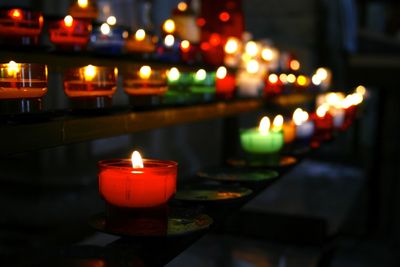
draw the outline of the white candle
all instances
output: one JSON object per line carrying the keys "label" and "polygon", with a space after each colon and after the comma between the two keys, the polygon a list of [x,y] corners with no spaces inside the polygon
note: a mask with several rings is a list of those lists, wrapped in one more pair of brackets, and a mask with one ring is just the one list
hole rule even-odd
{"label": "white candle", "polygon": [[296,135],[297,139],[307,139],[311,137],[314,133],[314,122],[309,120],[309,116],[307,112],[302,110],[303,109],[297,108],[299,109],[296,109],[293,115],[293,120],[296,126]]}

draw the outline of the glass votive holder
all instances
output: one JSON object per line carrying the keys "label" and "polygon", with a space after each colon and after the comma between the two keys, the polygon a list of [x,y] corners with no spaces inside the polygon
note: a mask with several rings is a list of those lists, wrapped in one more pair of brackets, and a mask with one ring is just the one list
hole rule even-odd
{"label": "glass votive holder", "polygon": [[98,11],[96,1],[82,0],[77,0],[72,3],[72,4],[69,9],[69,14],[75,18],[88,20],[90,21],[95,20],[98,16]]}
{"label": "glass votive holder", "polygon": [[126,31],[124,28],[117,26],[111,26],[106,23],[104,23],[99,26],[94,27],[90,39],[90,48],[97,52],[111,54],[121,54],[123,50],[125,43],[124,35]]}
{"label": "glass votive holder", "polygon": [[159,105],[162,101],[163,97],[168,90],[167,79],[167,75],[165,70],[157,69],[153,69],[149,66],[142,66],[141,68],[126,72],[124,74],[123,84],[124,90],[130,97],[130,101],[131,105],[139,107]]}
{"label": "glass votive holder", "polygon": [[10,9],[0,9],[0,40],[1,44],[6,45],[34,45],[38,44],[40,34],[42,30],[44,21],[42,13],[25,9],[15,8]]}
{"label": "glass votive holder", "polygon": [[147,33],[146,32],[146,31],[142,29],[138,29],[134,34],[129,34],[126,39],[125,44],[125,51],[131,53],[152,53],[155,51],[156,47],[157,40],[158,38]]}
{"label": "glass votive holder", "polygon": [[42,64],[18,63],[11,61],[8,63],[0,64],[0,113],[27,113],[42,110],[42,98],[47,92],[47,66]]}
{"label": "glass votive holder", "polygon": [[107,209],[106,220],[107,227],[114,228],[126,227],[127,225],[141,233],[145,232],[149,235],[157,234],[155,235],[165,234],[168,226],[168,208],[167,203],[174,195],[176,191],[177,167],[177,162],[151,159],[143,159],[143,168],[133,168],[132,163],[130,159],[113,159],[111,160],[104,160],[99,162],[99,192],[102,198],[105,200]]}
{"label": "glass votive holder", "polygon": [[191,87],[190,85],[190,91],[196,102],[198,101],[201,102],[205,102],[213,100],[215,98],[216,90],[215,85],[215,81],[216,77],[215,72],[207,72],[203,69],[201,69],[196,72],[190,74],[193,76]]}
{"label": "glass votive holder", "polygon": [[164,103],[174,105],[189,104],[191,95],[190,90],[190,86],[192,83],[192,75],[189,73],[182,73],[176,68],[174,67],[167,71],[168,83],[168,90],[164,97]]}
{"label": "glass votive holder", "polygon": [[118,68],[108,67],[101,67],[89,65],[84,67],[71,69],[66,72],[64,78],[64,88],[66,95],[70,98],[73,108],[80,109],[103,108],[110,107],[112,104],[112,95],[116,92],[117,76]]}
{"label": "glass votive holder", "polygon": [[92,25],[90,21],[86,20],[79,19],[75,19],[69,15],[62,19],[49,24],[50,41],[55,45],[57,49],[62,50],[73,50],[77,51],[84,50],[89,42],[90,36],[92,29]]}

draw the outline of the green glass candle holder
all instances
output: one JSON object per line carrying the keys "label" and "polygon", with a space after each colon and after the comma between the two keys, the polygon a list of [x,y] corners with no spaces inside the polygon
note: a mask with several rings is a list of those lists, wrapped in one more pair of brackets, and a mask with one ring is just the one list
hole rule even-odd
{"label": "green glass candle holder", "polygon": [[206,101],[210,101],[214,99],[215,97],[216,91],[215,84],[216,76],[215,72],[205,72],[207,71],[201,69],[194,73],[191,73],[192,77],[192,83],[190,87],[190,91],[194,98],[196,100],[201,102]]}
{"label": "green glass candle holder", "polygon": [[270,131],[267,133],[262,133],[256,128],[251,129],[242,130],[240,134],[240,139],[242,148],[246,153],[253,154],[263,155],[274,154],[278,153],[283,148],[284,144],[284,138],[282,130],[278,131]]}

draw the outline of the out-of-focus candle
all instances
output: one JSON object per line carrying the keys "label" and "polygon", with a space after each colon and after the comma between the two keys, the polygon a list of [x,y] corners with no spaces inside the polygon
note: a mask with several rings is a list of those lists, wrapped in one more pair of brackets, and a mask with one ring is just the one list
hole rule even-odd
{"label": "out-of-focus candle", "polygon": [[82,0],[77,0],[70,6],[69,13],[70,14],[75,18],[89,20],[89,21],[94,20],[98,17],[98,13],[97,6],[95,2],[96,1]]}
{"label": "out-of-focus candle", "polygon": [[215,83],[215,72],[208,72],[203,69],[199,69],[196,73],[192,73],[193,80],[192,78],[192,83],[190,87],[190,91],[195,98],[201,100],[206,100],[204,101],[212,100],[214,97],[216,92]]}
{"label": "out-of-focus candle", "polygon": [[99,190],[100,194],[107,204],[121,208],[152,208],[164,205],[172,198],[176,191],[177,163],[172,161],[166,161],[150,159],[142,159],[138,152],[134,152],[131,159],[123,159],[105,160],[99,162]]}
{"label": "out-of-focus candle", "polygon": [[103,23],[98,27],[94,27],[91,35],[90,42],[90,47],[94,50],[104,53],[119,54],[121,53],[125,45],[125,37],[124,39],[125,29],[118,26],[111,26],[107,23]]}
{"label": "out-of-focus candle", "polygon": [[136,53],[150,53],[154,52],[156,47],[153,41],[153,36],[147,34],[145,30],[143,29],[139,29],[131,36],[133,37],[129,37],[129,33],[127,31],[127,38],[125,43],[125,47],[126,51]]}
{"label": "out-of-focus candle", "polygon": [[244,150],[249,153],[260,154],[273,154],[279,152],[282,148],[284,144],[284,140],[282,130],[282,125],[283,121],[279,119],[274,119],[274,124],[271,131],[270,126],[270,121],[268,117],[263,117],[260,123],[258,128],[254,129],[249,129],[241,131],[240,135],[241,145]]}
{"label": "out-of-focus candle", "polygon": [[[116,81],[118,72],[116,68],[108,67],[102,67],[90,65],[87,66],[68,70],[65,74],[64,79],[64,89],[67,96],[71,98],[71,100],[92,100],[96,103],[99,103],[99,100],[106,101],[108,102],[103,105],[107,106],[111,105],[111,100],[112,96],[116,91]],[[102,103],[99,107],[103,107]]]}
{"label": "out-of-focus candle", "polygon": [[150,66],[142,66],[140,69],[125,73],[123,82],[124,90],[127,94],[131,96],[131,103],[136,106],[143,106],[157,104],[162,100],[160,98],[166,93],[168,88],[167,83],[167,76],[165,70],[152,69]]}
{"label": "out-of-focus candle", "polygon": [[242,44],[240,40],[234,37],[231,37],[227,39],[227,41],[224,46],[225,56],[224,61],[225,65],[232,67],[236,67],[240,64],[241,52],[240,54]]}
{"label": "out-of-focus candle", "polygon": [[228,73],[227,69],[222,66],[217,69],[216,76],[216,95],[218,98],[225,99],[229,99],[233,98],[236,86],[236,82],[235,77],[234,75]]}
{"label": "out-of-focus candle", "polygon": [[50,41],[55,44],[58,49],[65,50],[80,50],[85,49],[89,41],[91,32],[92,30],[92,26],[90,22],[86,20],[75,19],[69,15],[63,19],[50,24],[49,29],[50,37]]}
{"label": "out-of-focus candle", "polygon": [[11,61],[8,63],[0,64],[0,99],[13,99],[36,98],[40,98],[44,96],[47,92],[47,66],[40,64],[18,63]]}
{"label": "out-of-focus candle", "polygon": [[312,117],[314,121],[315,125],[315,129],[314,140],[319,141],[317,142],[330,140],[332,138],[333,126],[333,118],[331,114],[329,112],[329,105],[325,104],[322,104],[317,108],[316,112]]}
{"label": "out-of-focus candle", "polygon": [[43,13],[31,11],[26,9],[12,8],[14,9],[0,9],[0,43],[7,45],[28,45],[37,44],[39,40],[39,36],[42,30],[44,21],[42,14]]}
{"label": "out-of-focus candle", "polygon": [[299,139],[310,139],[314,133],[314,122],[310,120],[309,121],[309,116],[307,112],[302,110],[303,109],[297,108],[299,109],[296,109],[293,115],[293,120],[296,126],[296,138]]}

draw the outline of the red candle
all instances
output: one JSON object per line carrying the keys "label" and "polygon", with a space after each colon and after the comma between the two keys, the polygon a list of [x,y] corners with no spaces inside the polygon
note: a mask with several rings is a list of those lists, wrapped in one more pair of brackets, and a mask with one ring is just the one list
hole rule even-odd
{"label": "red candle", "polygon": [[123,159],[105,160],[99,162],[99,189],[100,195],[104,198],[107,203],[113,206],[123,208],[152,208],[165,205],[170,198],[176,193],[176,186],[177,163],[172,161],[165,161],[149,159],[142,159],[139,153],[135,151],[132,155],[132,159]]}
{"label": "red candle", "polygon": [[312,115],[312,119],[313,119],[315,124],[315,128],[314,141],[320,142],[329,140],[332,138],[333,128],[333,116],[328,112],[329,110],[329,106],[325,104],[324,104],[317,108],[316,113]]}
{"label": "red candle", "polygon": [[69,15],[65,17],[65,18],[50,25],[49,34],[50,32],[50,41],[55,44],[57,48],[69,50],[71,49],[82,50],[87,46],[92,29],[92,26],[90,22],[86,20],[78,20],[73,18],[73,17]]}
{"label": "red candle", "polygon": [[216,73],[216,96],[219,98],[225,99],[229,99],[233,97],[236,86],[236,83],[235,76],[231,74],[228,74],[227,69],[224,67],[219,67]]}
{"label": "red candle", "polygon": [[196,61],[197,53],[197,47],[192,44],[187,40],[183,40],[180,45],[181,56],[182,60],[183,61],[187,63],[192,63]]}

